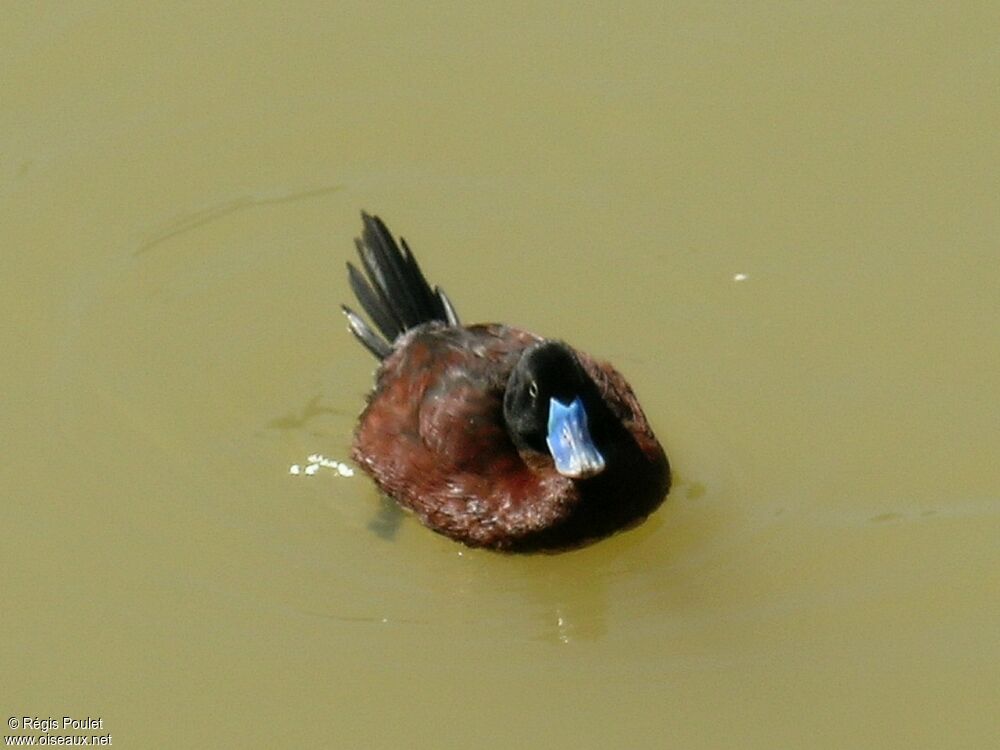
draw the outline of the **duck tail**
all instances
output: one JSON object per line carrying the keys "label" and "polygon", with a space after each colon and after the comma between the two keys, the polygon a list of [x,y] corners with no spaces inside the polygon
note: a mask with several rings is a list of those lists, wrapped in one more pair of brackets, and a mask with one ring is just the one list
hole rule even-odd
{"label": "duck tail", "polygon": [[362,211],[363,229],[362,236],[355,241],[364,274],[348,261],[347,268],[350,285],[358,301],[373,323],[376,330],[345,304],[341,307],[348,320],[349,329],[362,344],[379,359],[384,359],[391,353],[394,341],[407,330],[430,321],[440,321],[453,326],[459,325],[459,319],[449,299],[439,287],[430,287],[404,239],[398,245],[382,220]]}

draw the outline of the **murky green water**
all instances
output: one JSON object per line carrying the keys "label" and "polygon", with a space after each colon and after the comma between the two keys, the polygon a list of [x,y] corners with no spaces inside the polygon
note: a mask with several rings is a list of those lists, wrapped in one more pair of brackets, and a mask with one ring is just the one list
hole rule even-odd
{"label": "murky green water", "polygon": [[[0,708],[8,717],[101,717],[115,747],[645,747],[980,748],[996,744],[1000,597],[1000,363],[998,10],[989,4],[864,4],[634,5],[616,10],[552,5],[379,8],[344,3],[202,9],[101,3],[8,7],[0,24],[0,237],[5,448],[0,455],[4,614],[0,620]],[[313,452],[343,460],[374,363],[347,333],[337,305],[349,295],[343,270],[364,206],[404,235],[468,321],[502,320],[558,337],[615,362],[633,383],[679,474],[669,501],[645,526],[571,555],[518,558],[465,550],[405,519],[392,536],[376,533],[380,502],[365,476],[289,474]]]}

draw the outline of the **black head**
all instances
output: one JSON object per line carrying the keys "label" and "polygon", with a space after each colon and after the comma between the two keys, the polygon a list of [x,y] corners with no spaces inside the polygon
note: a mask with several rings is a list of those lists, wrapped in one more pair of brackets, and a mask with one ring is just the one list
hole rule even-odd
{"label": "black head", "polygon": [[604,469],[605,460],[591,438],[588,422],[600,407],[597,389],[570,347],[561,342],[545,341],[526,350],[513,370],[507,383],[504,400],[504,416],[510,436],[519,449],[528,448],[551,455],[558,472],[572,478],[584,478],[596,475]]}

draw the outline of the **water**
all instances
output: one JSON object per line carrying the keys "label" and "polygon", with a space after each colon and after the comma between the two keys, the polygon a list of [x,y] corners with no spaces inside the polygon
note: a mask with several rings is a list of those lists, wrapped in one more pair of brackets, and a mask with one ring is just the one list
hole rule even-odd
{"label": "water", "polygon": [[[74,8],[9,10],[0,24],[5,106],[0,125],[0,207],[6,444],[0,460],[3,589],[1,706],[10,716],[100,716],[117,746],[320,746],[783,747],[982,747],[995,744],[1000,563],[998,191],[996,10],[979,5],[636,5],[620,10],[549,5],[389,9],[304,3],[272,9],[131,8],[98,1]],[[348,334],[339,311],[361,207],[379,213],[415,248],[430,279],[446,288],[465,320],[516,323],[612,360],[631,380],[678,473],[669,501],[641,528],[563,556],[509,557],[466,550],[386,511],[363,473],[289,473],[314,453],[342,462],[375,363]]]}

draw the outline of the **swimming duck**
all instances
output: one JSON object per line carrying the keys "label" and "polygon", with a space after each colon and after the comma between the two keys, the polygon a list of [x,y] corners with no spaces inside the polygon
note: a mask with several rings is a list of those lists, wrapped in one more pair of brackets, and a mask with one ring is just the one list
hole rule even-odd
{"label": "swimming duck", "polygon": [[642,521],[662,502],[670,486],[670,465],[629,384],[615,368],[561,342],[498,323],[463,325],[444,290],[430,286],[404,239],[397,243],[380,218],[362,212],[363,234],[355,240],[363,271],[347,263],[349,284],[371,323],[343,305],[350,332],[379,360],[374,386],[355,431],[351,456],[384,493],[415,513],[424,525],[466,545],[512,551],[555,551],[580,546]]}

